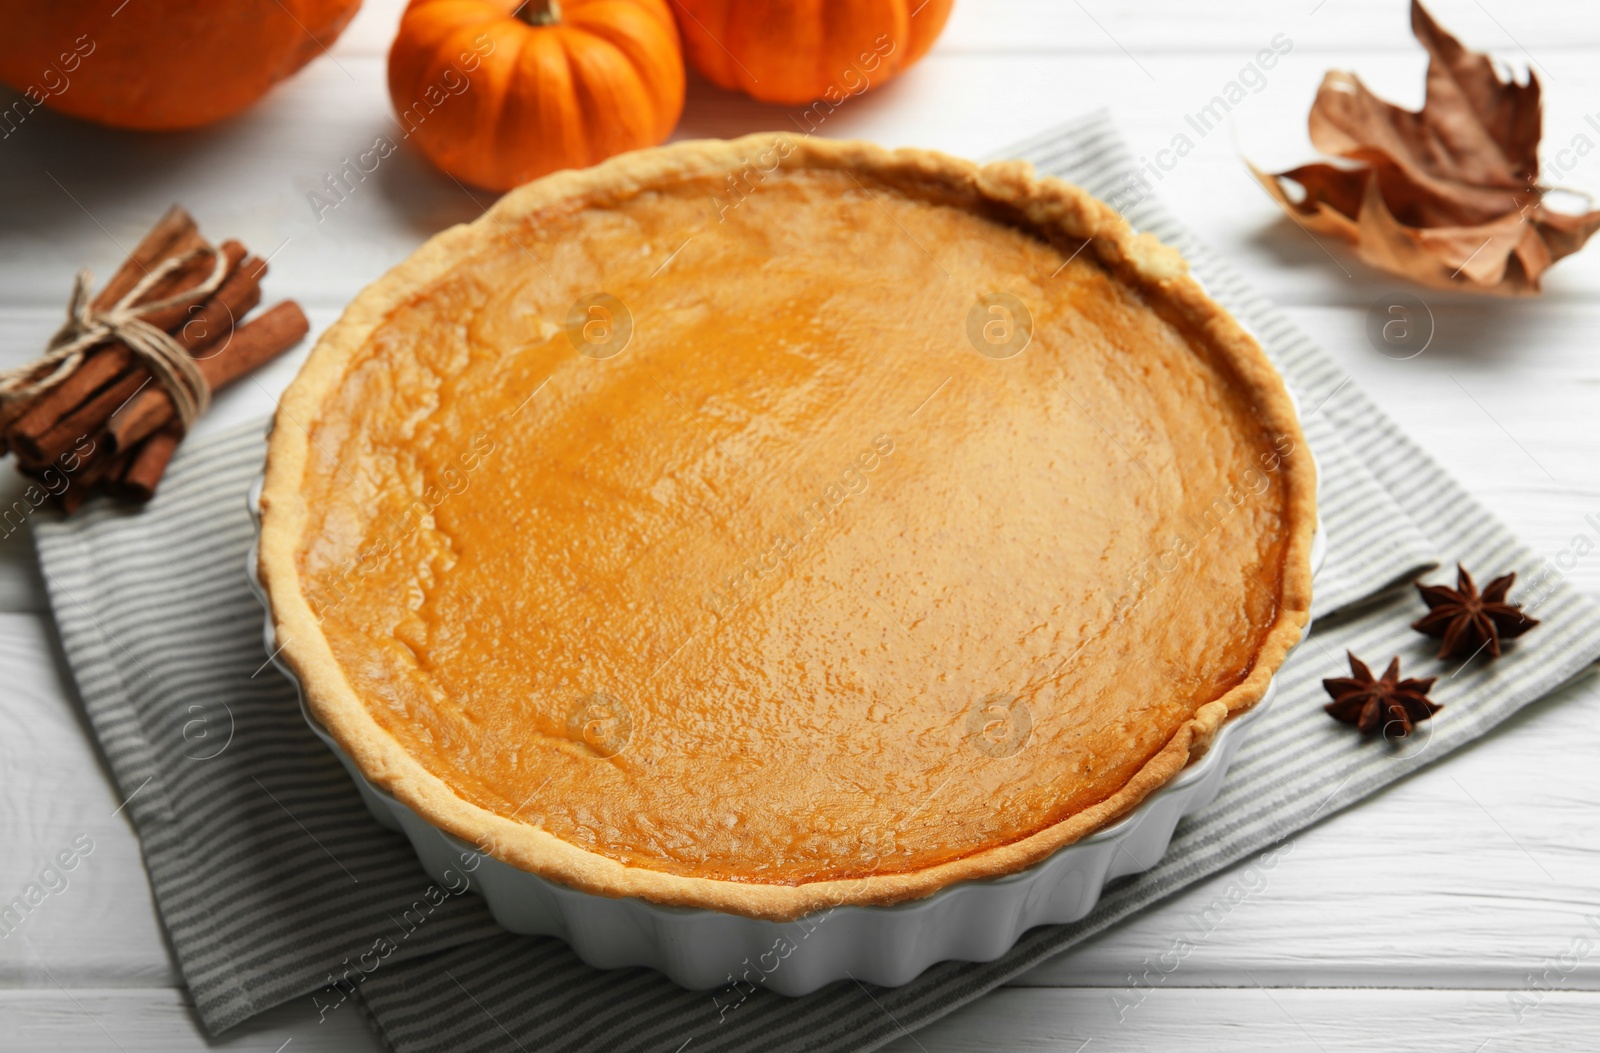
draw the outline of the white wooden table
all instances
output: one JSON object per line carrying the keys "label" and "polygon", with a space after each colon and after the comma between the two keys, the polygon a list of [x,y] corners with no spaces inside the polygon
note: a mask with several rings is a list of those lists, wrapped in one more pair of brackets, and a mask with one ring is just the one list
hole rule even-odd
{"label": "white wooden table", "polygon": [[[1600,1039],[1600,690],[1586,682],[1534,707],[1462,754],[1302,834],[1265,886],[1239,891],[1223,873],[891,1048],[901,1050],[1027,1049],[1077,1051],[1197,1049],[1593,1050]],[[1363,337],[1366,308],[1396,284],[1288,223],[1248,176],[1238,154],[1274,168],[1310,159],[1305,113],[1325,68],[1354,69],[1384,96],[1420,104],[1424,57],[1410,39],[1402,0],[1242,0],[1226,5],[1177,0],[961,0],[936,51],[903,80],[848,103],[819,132],[981,156],[1094,106],[1109,105],[1137,150],[1151,155],[1185,131],[1197,146],[1157,187],[1174,211],[1290,312],[1428,450],[1537,549],[1554,558],[1600,520],[1600,246],[1557,266],[1539,302],[1495,303],[1426,293],[1438,332],[1427,353],[1403,363],[1378,354]],[[297,297],[320,329],[360,289],[440,227],[475,216],[488,195],[475,200],[402,149],[319,221],[307,193],[391,127],[382,71],[400,0],[371,0],[335,48],[243,117],[209,131],[155,138],[97,130],[40,112],[0,145],[0,364],[26,360],[57,326],[73,270],[90,263],[103,277],[166,204],[184,202],[210,232],[274,254],[267,298]],[[91,741],[57,648],[29,542],[19,534],[0,544],[0,895],[15,895],[49,859],[86,835],[94,849],[16,934],[0,941],[0,1048],[33,1051],[207,1049],[156,917],[133,830]],[[1559,153],[1581,135],[1600,148],[1600,20],[1585,0],[1434,0],[1442,24],[1520,68],[1532,63],[1546,84],[1545,163],[1561,184],[1600,192],[1600,153]],[[305,998],[242,1025],[215,1046],[264,1052],[375,1049],[355,1015],[318,1020]],[[788,114],[693,84],[680,136],[725,136],[793,125]],[[1280,32],[1294,49],[1215,131],[1201,138],[1184,122]],[[304,356],[303,349],[219,398],[201,433],[267,411]],[[1237,902],[1170,976],[1135,983],[1202,911],[1232,891]],[[1600,551],[1566,571],[1578,588],[1600,597]],[[20,491],[10,469],[0,469],[0,505]]]}

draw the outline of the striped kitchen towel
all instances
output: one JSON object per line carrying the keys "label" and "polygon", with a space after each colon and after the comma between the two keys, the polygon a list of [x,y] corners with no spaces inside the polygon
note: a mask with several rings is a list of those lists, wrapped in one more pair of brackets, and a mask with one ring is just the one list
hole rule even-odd
{"label": "striped kitchen towel", "polygon": [[[264,452],[260,423],[181,450],[158,497],[138,515],[100,504],[69,520],[38,521],[36,539],[60,634],[90,717],[140,833],[155,895],[201,1019],[214,1032],[287,999],[301,999],[308,1024],[331,1013],[363,1013],[400,1053],[530,1050],[868,1050],[928,1022],[1189,883],[1248,857],[1477,737],[1600,658],[1600,614],[1411,443],[1323,354],[1144,194],[1125,208],[1135,225],[1181,247],[1210,291],[1257,333],[1299,397],[1309,442],[1323,472],[1322,514],[1331,554],[1318,580],[1317,628],[1281,671],[1278,699],[1239,754],[1218,799],[1179,827],[1167,855],[1146,873],[1111,886],[1092,915],[1077,924],[1034,929],[997,962],[940,964],[902,988],[880,989],[844,982],[799,999],[742,990],[731,1013],[729,992],[685,992],[649,970],[594,971],[556,940],[507,935],[494,927],[478,899],[429,880],[403,839],[376,826],[336,762],[303,726],[293,689],[263,664],[261,612],[245,586],[242,565],[253,534],[243,499]],[[1422,611],[1414,593],[1388,588],[1447,558],[1488,572],[1519,571],[1519,594],[1544,623],[1495,663],[1445,666],[1407,625]],[[1321,678],[1343,673],[1345,648],[1380,659],[1396,653],[1415,675],[1445,674],[1435,695],[1446,711],[1406,743],[1363,742],[1322,713]],[[1133,162],[1104,115],[1094,115],[1010,151],[1110,199],[1126,189]],[[364,965],[379,940],[389,941],[378,968]]]}

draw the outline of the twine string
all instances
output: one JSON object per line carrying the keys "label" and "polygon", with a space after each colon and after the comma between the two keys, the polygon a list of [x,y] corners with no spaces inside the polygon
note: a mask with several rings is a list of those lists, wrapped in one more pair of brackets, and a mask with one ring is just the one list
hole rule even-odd
{"label": "twine string", "polygon": [[[220,287],[230,271],[224,252],[203,247],[180,256],[169,258],[149,272],[112,306],[102,311],[92,308],[90,292],[92,276],[88,270],[77,272],[64,326],[54,335],[42,356],[27,365],[0,372],[0,405],[34,397],[59,385],[80,366],[90,349],[110,341],[121,342],[136,356],[168,393],[184,431],[209,407],[210,389],[194,358],[168,333],[147,321],[147,315],[210,296]],[[158,282],[205,253],[215,253],[213,272],[198,285],[162,300],[138,303]]]}

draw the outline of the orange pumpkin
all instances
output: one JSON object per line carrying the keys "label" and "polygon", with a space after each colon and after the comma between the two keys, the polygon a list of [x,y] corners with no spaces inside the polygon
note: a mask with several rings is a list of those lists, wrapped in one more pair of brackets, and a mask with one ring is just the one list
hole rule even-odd
{"label": "orange pumpkin", "polygon": [[389,56],[389,89],[403,130],[439,168],[459,179],[500,191],[562,168],[587,166],[621,152],[659,143],[670,134],[683,108],[685,77],[678,34],[664,0],[410,0]]}
{"label": "orange pumpkin", "polygon": [[801,104],[822,100],[834,105],[898,75],[924,56],[947,22],[953,0],[848,0],[826,4],[817,0],[672,0],[690,65],[714,83],[770,103]]}
{"label": "orange pumpkin", "polygon": [[7,0],[0,8],[5,16],[0,38],[0,78],[25,97],[0,112],[0,132],[6,133],[40,105],[97,123],[130,129],[165,130],[198,127],[238,113],[331,45],[359,7],[360,0],[227,0],[226,4],[176,0]]}

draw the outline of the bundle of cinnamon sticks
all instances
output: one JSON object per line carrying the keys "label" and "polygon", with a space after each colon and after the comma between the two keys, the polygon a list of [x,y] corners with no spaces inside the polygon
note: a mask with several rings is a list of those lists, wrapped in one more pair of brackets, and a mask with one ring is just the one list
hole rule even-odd
{"label": "bundle of cinnamon sticks", "polygon": [[[184,423],[167,387],[152,373],[145,360],[119,340],[111,339],[88,350],[74,369],[59,382],[27,397],[0,402],[0,454],[12,452],[22,473],[52,482],[49,490],[69,513],[98,491],[141,503],[152,496],[183,434]],[[90,310],[109,310],[167,261],[177,261],[130,305],[167,303],[141,316],[190,355],[209,389],[214,391],[288,350],[307,334],[308,322],[298,303],[284,301],[246,321],[246,315],[258,305],[267,264],[232,239],[214,247],[201,236],[193,217],[176,205],[147,234],[105,286],[88,301]]]}

